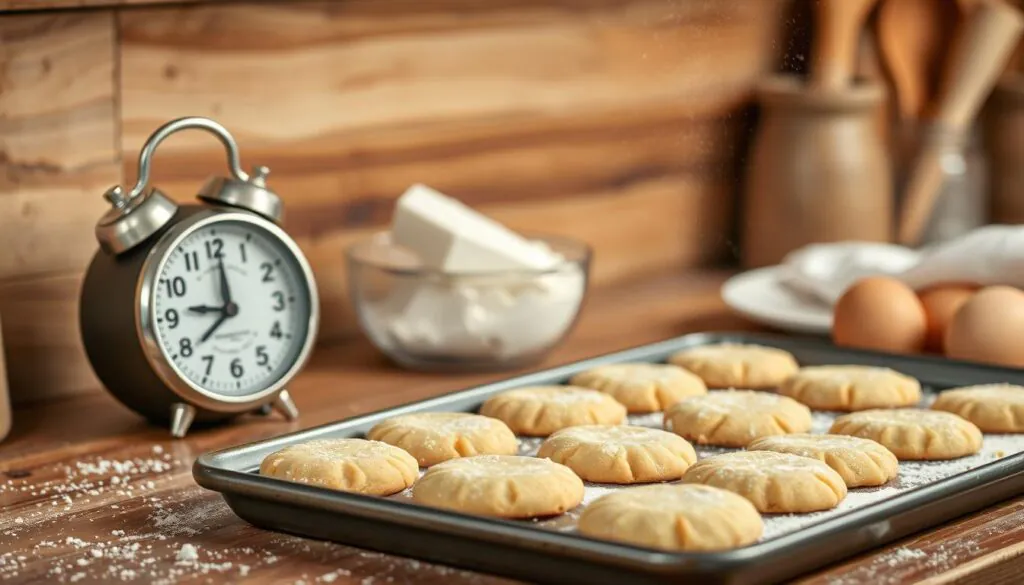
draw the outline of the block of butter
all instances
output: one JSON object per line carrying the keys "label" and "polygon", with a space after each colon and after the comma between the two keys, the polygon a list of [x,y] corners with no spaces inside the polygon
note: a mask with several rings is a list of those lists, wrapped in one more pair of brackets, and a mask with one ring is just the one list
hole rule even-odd
{"label": "block of butter", "polygon": [[424,266],[447,273],[483,272],[521,269],[543,270],[557,265],[562,259],[546,248],[526,239],[493,220],[476,212],[462,203],[424,185],[412,185],[398,200],[392,223],[391,236],[394,243],[414,251]]}

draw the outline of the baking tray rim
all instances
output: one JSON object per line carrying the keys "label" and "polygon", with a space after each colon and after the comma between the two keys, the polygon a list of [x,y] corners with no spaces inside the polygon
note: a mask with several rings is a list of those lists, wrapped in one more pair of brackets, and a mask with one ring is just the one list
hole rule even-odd
{"label": "baking tray rim", "polygon": [[540,529],[523,522],[489,518],[373,496],[336,491],[264,476],[223,465],[225,458],[235,458],[255,450],[266,451],[329,432],[342,432],[370,424],[381,418],[420,411],[475,394],[486,396],[511,388],[563,378],[597,364],[628,360],[697,345],[726,342],[795,346],[861,356],[864,362],[910,362],[985,371],[997,378],[1024,377],[1020,370],[956,361],[934,356],[906,356],[838,347],[823,340],[738,331],[717,331],[693,333],[628,349],[616,351],[554,367],[459,390],[264,439],[201,454],[193,465],[193,476],[199,485],[228,497],[285,501],[294,506],[316,509],[372,520],[381,520],[405,527],[508,545],[510,536],[516,539],[516,547],[551,553],[553,549],[582,561],[593,561],[598,554],[601,563],[628,569],[661,572],[694,569],[705,571],[737,569],[754,560],[767,560],[841,531],[861,530],[926,504],[933,504],[1003,482],[1018,480],[1024,488],[1024,452],[1008,456],[873,503],[744,547],[724,551],[694,552],[663,551],[587,537],[578,533]]}

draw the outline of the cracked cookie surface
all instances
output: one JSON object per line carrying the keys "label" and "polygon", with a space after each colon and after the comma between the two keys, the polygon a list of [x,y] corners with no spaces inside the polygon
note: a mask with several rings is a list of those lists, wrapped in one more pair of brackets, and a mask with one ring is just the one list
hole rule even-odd
{"label": "cracked cookie surface", "polygon": [[665,412],[664,428],[698,444],[732,447],[744,447],[755,439],[768,436],[809,432],[812,423],[811,412],[807,407],[790,398],[770,393],[745,390],[712,391],[708,395],[688,398],[678,403]]}
{"label": "cracked cookie surface", "polygon": [[710,389],[737,388],[760,389],[775,388],[797,371],[799,367],[793,355],[786,351],[776,348],[750,344],[723,343],[701,346],[682,350],[672,355],[668,361],[686,369],[700,377]]}
{"label": "cracked cookie surface", "polygon": [[758,540],[763,532],[763,521],[754,506],[746,499],[729,491],[709,486],[692,484],[688,485],[656,485],[639,487],[606,495],[589,504],[580,517],[578,526],[581,533],[587,536],[665,550],[700,551],[726,550],[750,544]]}
{"label": "cracked cookie surface", "polygon": [[847,414],[836,419],[829,432],[833,434],[849,435],[871,439],[885,446],[901,460],[941,460],[958,458],[976,453],[982,448],[983,436],[977,426],[958,415],[942,411],[921,409],[895,409],[891,410],[870,410]]}
{"label": "cracked cookie surface", "polygon": [[381,441],[399,447],[414,456],[421,467],[428,467],[453,458],[487,454],[513,455],[517,453],[518,445],[515,435],[502,421],[493,418],[467,413],[428,412],[398,416],[377,424],[367,434],[368,439]]}
{"label": "cracked cookie surface", "polygon": [[567,467],[549,460],[522,456],[483,455],[450,460],[431,467],[413,487],[412,495],[414,501],[421,504],[473,514],[504,518],[527,518],[549,516],[560,514],[579,505],[584,495],[584,485],[578,476]]}
{"label": "cracked cookie surface", "polygon": [[516,389],[496,394],[484,402],[480,409],[480,414],[502,420],[516,435],[535,436],[547,436],[556,431],[568,427],[595,424],[622,424],[626,418],[626,408],[609,395],[596,390],[569,386],[536,386]]}
{"label": "cracked cookie surface", "polygon": [[742,451],[709,457],[694,464],[683,477],[682,482],[709,485],[731,491],[749,500],[757,510],[763,513],[806,513],[831,509],[844,499],[847,493],[846,484],[836,471],[819,460],[796,455],[766,451]]}
{"label": "cracked cookie surface", "polygon": [[383,496],[394,494],[408,488],[417,479],[419,467],[415,458],[404,450],[382,442],[353,438],[343,439],[325,439],[309,441],[292,445],[271,454],[263,459],[259,470],[262,475],[344,491]]}
{"label": "cracked cookie surface", "polygon": [[589,425],[568,428],[554,433],[540,446],[537,456],[566,465],[584,480],[599,483],[629,484],[676,480],[682,477],[688,467],[696,461],[696,454],[692,446],[680,436],[657,429],[635,426]]}
{"label": "cracked cookie surface", "polygon": [[975,424],[982,432],[997,433],[1024,433],[1024,387],[1007,384],[994,384],[959,388],[943,391],[932,405],[932,409],[954,413]]}
{"label": "cracked cookie surface", "polygon": [[898,460],[894,454],[878,442],[865,438],[843,435],[794,434],[761,438],[746,446],[748,451],[771,451],[814,458],[826,463],[842,477],[848,488],[876,486],[882,485],[895,478],[898,472]]}
{"label": "cracked cookie surface", "polygon": [[670,364],[624,363],[600,366],[577,374],[570,380],[571,384],[605,392],[624,405],[630,413],[644,413],[662,411],[686,397],[706,394],[707,390],[706,386],[700,377],[678,366]]}
{"label": "cracked cookie surface", "polygon": [[917,380],[887,368],[849,365],[845,366],[816,366],[804,367],[781,384],[778,390],[780,394],[790,397],[814,409],[840,411],[855,411],[879,408],[892,408],[914,406],[921,400],[921,387]]}

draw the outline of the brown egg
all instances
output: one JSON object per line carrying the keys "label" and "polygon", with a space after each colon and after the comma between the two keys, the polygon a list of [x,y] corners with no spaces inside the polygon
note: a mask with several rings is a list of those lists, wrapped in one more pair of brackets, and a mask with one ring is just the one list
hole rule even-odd
{"label": "brown egg", "polygon": [[925,350],[943,354],[945,334],[949,324],[960,307],[977,292],[978,286],[963,284],[948,284],[931,287],[920,292],[919,296],[926,314],[927,328]]}
{"label": "brown egg", "polygon": [[835,305],[833,318],[832,339],[838,345],[898,353],[913,353],[923,351],[927,327],[927,321],[922,303],[913,290],[898,280],[886,277],[869,277],[860,280],[846,290]]}
{"label": "brown egg", "polygon": [[1024,292],[1008,286],[993,286],[984,288],[971,297],[956,313],[947,330],[945,340],[946,355],[951,358],[1016,367],[1024,367]]}

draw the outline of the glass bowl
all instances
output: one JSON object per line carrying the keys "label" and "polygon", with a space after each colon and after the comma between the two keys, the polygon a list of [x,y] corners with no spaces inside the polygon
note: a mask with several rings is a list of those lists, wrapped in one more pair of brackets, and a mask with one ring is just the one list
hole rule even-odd
{"label": "glass bowl", "polygon": [[531,238],[535,243],[561,255],[562,261],[549,269],[452,274],[421,267],[414,254],[391,243],[389,233],[378,233],[351,246],[346,252],[350,296],[362,330],[379,349],[401,366],[416,370],[458,372],[514,369],[539,361],[570,332],[577,319],[587,291],[591,250],[586,244],[569,238],[545,236]]}

